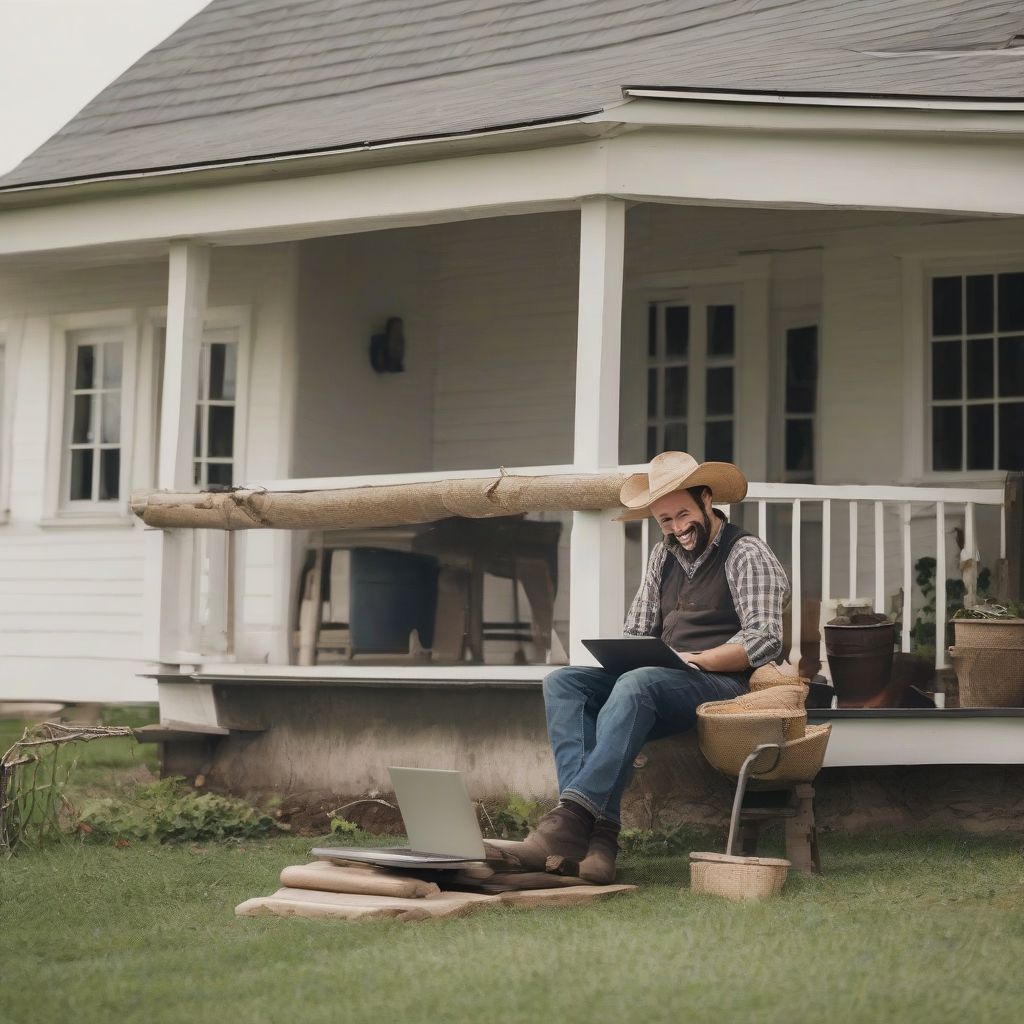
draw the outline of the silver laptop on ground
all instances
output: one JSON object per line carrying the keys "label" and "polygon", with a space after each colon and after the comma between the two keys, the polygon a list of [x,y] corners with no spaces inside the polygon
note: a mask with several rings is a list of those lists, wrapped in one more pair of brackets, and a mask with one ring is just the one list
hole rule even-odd
{"label": "silver laptop on ground", "polygon": [[321,847],[312,850],[313,855],[325,859],[340,859],[365,862],[381,866],[414,868],[457,869],[485,860],[485,850],[474,806],[469,797],[463,777],[459,771],[389,767],[389,773],[410,844],[406,847],[365,848],[349,847]]}

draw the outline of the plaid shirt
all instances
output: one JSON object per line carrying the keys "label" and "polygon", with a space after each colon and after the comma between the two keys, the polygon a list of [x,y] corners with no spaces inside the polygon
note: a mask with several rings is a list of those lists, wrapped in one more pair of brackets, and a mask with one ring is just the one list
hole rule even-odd
{"label": "plaid shirt", "polygon": [[[725,573],[742,628],[727,642],[743,645],[752,668],[774,661],[782,652],[782,610],[789,593],[789,584],[785,571],[767,544],[756,536],[744,536],[735,542],[725,563]],[[627,636],[659,636],[661,632],[661,581],[666,558],[676,557],[688,579],[692,578],[723,538],[721,528],[706,551],[692,564],[686,561],[674,536],[660,542],[651,551],[645,576],[626,616],[623,633]]]}

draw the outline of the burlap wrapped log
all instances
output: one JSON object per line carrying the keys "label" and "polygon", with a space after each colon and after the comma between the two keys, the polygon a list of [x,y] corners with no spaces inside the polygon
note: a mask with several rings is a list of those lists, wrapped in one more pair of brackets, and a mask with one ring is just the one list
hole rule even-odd
{"label": "burlap wrapped log", "polygon": [[547,476],[503,475],[496,477],[348,488],[328,491],[278,492],[240,488],[225,493],[190,493],[156,492],[132,498],[132,511],[148,525],[159,528],[328,530],[394,526],[434,522],[448,517],[489,518],[534,512],[596,511],[619,507],[619,491],[625,478],[621,473]]}

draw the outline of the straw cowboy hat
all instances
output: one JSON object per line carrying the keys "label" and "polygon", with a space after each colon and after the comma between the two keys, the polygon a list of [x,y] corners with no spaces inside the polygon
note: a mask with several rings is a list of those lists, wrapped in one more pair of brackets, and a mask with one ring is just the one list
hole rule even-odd
{"label": "straw cowboy hat", "polygon": [[627,478],[620,491],[620,501],[628,510],[616,517],[616,521],[628,521],[646,518],[653,502],[677,490],[703,486],[710,488],[714,501],[727,504],[742,501],[747,492],[747,480],[741,471],[732,463],[710,462],[699,464],[686,452],[670,451],[658,455],[649,463],[648,472],[635,474]]}

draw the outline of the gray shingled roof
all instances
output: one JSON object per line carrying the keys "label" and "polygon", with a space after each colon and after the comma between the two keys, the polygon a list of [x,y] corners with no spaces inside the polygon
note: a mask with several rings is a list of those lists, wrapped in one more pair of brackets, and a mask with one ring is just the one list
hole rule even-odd
{"label": "gray shingled roof", "polygon": [[73,120],[0,182],[1,187],[241,159],[556,120],[599,110],[620,99],[623,85],[982,98],[1024,98],[1024,49],[1010,47],[1010,39],[1024,31],[1024,0],[517,0],[215,0],[96,97]]}

